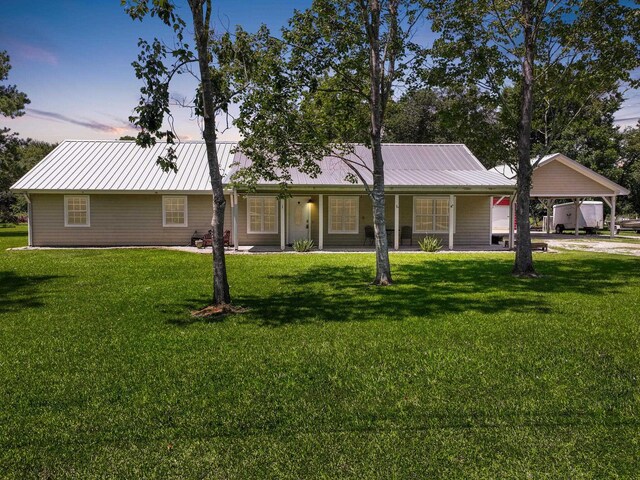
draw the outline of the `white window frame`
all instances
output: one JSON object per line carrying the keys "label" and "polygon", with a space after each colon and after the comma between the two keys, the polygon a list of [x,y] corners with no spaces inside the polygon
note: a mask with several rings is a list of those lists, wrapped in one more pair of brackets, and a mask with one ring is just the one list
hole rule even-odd
{"label": "white window frame", "polygon": [[[85,227],[90,227],[90,199],[89,195],[64,195],[64,226],[73,228],[78,227],[82,228]],[[70,224],[68,221],[68,212],[69,214],[68,206],[69,200],[73,198],[82,198],[86,200],[86,223],[82,224]]]}
{"label": "white window frame", "polygon": [[[162,217],[163,227],[170,228],[177,228],[188,227],[188,197],[181,195],[162,195]],[[184,222],[181,224],[167,223],[166,218],[166,205],[165,200],[172,198],[180,198],[184,199]]]}
{"label": "white window frame", "polygon": [[[440,234],[449,234],[449,226],[452,220],[451,209],[449,203],[449,197],[441,196],[413,196],[413,233]],[[418,230],[416,226],[416,204],[418,200],[426,200],[442,200],[446,201],[447,205],[447,228],[444,230]],[[437,216],[434,212],[432,216],[434,228],[436,224],[435,217]]]}
{"label": "white window frame", "polygon": [[[329,196],[328,201],[328,234],[360,234],[359,227],[359,212],[360,196]],[[355,213],[355,230],[334,230],[332,227],[332,221],[333,217],[332,210],[332,203],[337,199],[354,199],[355,201],[356,212]]]}
{"label": "white window frame", "polygon": [[[279,234],[279,229],[278,227],[279,223],[279,210],[280,210],[278,198],[274,196],[254,195],[256,196],[247,196],[246,208],[247,222],[247,234]],[[251,227],[250,211],[249,202],[255,200],[262,200],[262,204],[261,221],[262,229],[258,230],[252,230]],[[264,199],[272,199],[275,203],[275,212],[274,229],[270,230],[264,230]]]}

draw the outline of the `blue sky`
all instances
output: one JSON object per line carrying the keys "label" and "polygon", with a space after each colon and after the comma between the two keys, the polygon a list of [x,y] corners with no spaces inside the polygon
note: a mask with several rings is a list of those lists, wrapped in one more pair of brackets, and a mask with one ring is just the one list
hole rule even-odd
{"label": "blue sky", "polygon": [[[54,142],[66,139],[111,139],[136,132],[129,126],[127,119],[137,102],[140,83],[135,77],[131,63],[137,57],[139,36],[149,40],[155,37],[170,39],[172,34],[156,18],[134,23],[124,12],[119,0],[3,0],[0,21],[0,49],[9,50],[12,66],[9,82],[28,94],[31,101],[25,116],[15,119],[2,119],[2,123],[23,136]],[[266,23],[274,32],[284,25],[295,9],[308,7],[311,0],[213,0],[219,21],[231,27],[239,23],[248,31],[255,31],[261,23]],[[176,128],[182,139],[200,139],[198,124],[189,117],[188,110],[175,108]],[[640,114],[640,94],[632,92],[626,105],[617,115],[623,125],[635,125]],[[188,96],[194,85],[185,78],[173,85],[172,92]],[[222,134],[222,139],[237,139],[237,131],[230,129]]]}
{"label": "blue sky", "polygon": [[[81,139],[111,139],[128,134],[135,134],[126,121],[137,102],[140,83],[135,77],[131,62],[137,58],[137,38],[151,39],[155,37],[171,39],[171,32],[156,19],[149,18],[143,22],[133,21],[124,12],[119,0],[3,0],[0,21],[0,50],[7,50],[11,58],[12,69],[9,75],[9,82],[28,94],[31,101],[25,116],[15,119],[2,119],[2,123],[23,136],[49,141],[59,141],[66,138]],[[248,31],[255,31],[261,23],[266,23],[273,30],[277,30],[286,23],[295,8],[306,8],[311,0],[277,0],[261,1],[239,0],[216,0],[214,3],[219,21],[231,27],[239,23]],[[199,139],[199,130],[196,122],[189,118],[188,110],[175,108],[177,130],[183,139]],[[172,91],[186,96],[194,89],[186,78],[173,85]],[[230,139],[237,138],[237,133],[231,130],[222,135]]]}

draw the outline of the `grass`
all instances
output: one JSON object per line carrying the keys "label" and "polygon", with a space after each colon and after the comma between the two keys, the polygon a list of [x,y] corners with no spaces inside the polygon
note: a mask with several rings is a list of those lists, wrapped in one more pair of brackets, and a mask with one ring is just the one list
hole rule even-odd
{"label": "grass", "polygon": [[521,280],[509,276],[512,259],[508,254],[447,255],[407,254],[391,256],[396,284],[388,288],[371,288],[373,254],[229,256],[228,264],[233,301],[250,309],[247,313],[215,320],[192,319],[187,310],[206,304],[210,288],[210,259],[204,255],[152,250],[86,250],[4,251],[25,243],[25,229],[0,229],[0,476],[7,478],[430,478],[573,478],[634,477],[640,469],[640,325],[640,271],[636,258],[585,253],[534,254],[543,279]]}

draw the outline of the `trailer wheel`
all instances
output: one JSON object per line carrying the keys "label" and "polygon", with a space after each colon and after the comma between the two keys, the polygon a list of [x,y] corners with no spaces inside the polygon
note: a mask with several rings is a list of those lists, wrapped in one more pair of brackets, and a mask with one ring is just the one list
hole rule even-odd
{"label": "trailer wheel", "polygon": [[564,225],[562,224],[558,224],[555,229],[555,232],[558,234],[562,234],[564,231]]}

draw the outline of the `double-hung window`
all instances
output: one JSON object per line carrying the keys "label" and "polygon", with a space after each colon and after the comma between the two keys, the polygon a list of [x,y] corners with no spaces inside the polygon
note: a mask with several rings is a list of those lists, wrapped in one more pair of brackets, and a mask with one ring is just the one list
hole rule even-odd
{"label": "double-hung window", "polygon": [[355,234],[359,233],[359,224],[358,220],[359,214],[359,197],[355,196],[329,196],[329,224],[328,233],[333,234]]}
{"label": "double-hung window", "polygon": [[273,234],[278,233],[278,204],[277,197],[267,196],[251,196],[247,198],[247,212],[248,216],[247,223],[247,233],[269,233]]}
{"label": "double-hung window", "polygon": [[449,205],[448,198],[436,197],[414,197],[414,222],[413,231],[419,233],[447,233],[449,225]]}
{"label": "double-hung window", "polygon": [[65,227],[90,227],[90,201],[88,195],[66,195],[64,198],[64,221]]}
{"label": "double-hung window", "polygon": [[187,196],[163,196],[162,200],[163,202],[163,227],[188,227]]}

